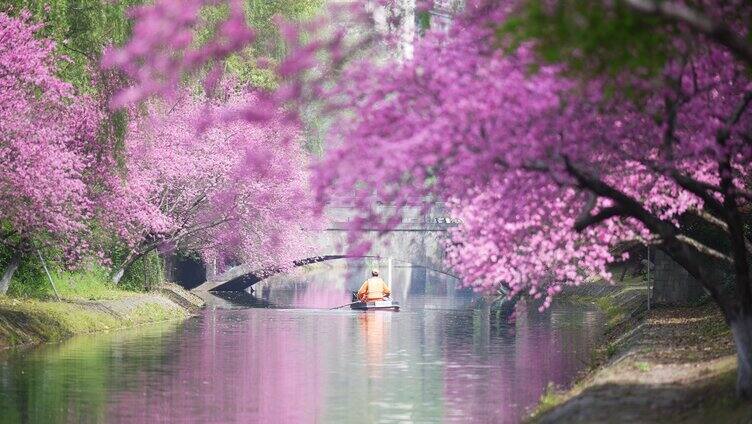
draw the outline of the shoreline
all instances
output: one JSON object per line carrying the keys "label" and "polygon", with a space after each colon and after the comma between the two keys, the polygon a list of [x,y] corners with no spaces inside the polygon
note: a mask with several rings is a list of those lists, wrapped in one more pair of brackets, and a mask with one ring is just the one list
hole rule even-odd
{"label": "shoreline", "polygon": [[592,365],[565,388],[550,387],[542,396],[538,405],[524,421],[530,423],[676,422],[687,423],[722,422],[752,422],[752,404],[741,402],[735,397],[736,359],[730,331],[716,305],[712,303],[689,307],[658,307],[648,311],[640,308],[636,300],[627,301],[628,285],[594,295],[571,293],[563,297],[597,304],[606,315],[607,321],[602,342],[595,348]]}
{"label": "shoreline", "polygon": [[[637,284],[614,286],[592,283],[569,289],[560,298],[565,301],[594,304],[604,312],[605,324],[602,339],[594,349],[590,365],[565,387],[548,387],[535,409],[523,420],[528,423],[678,422],[687,423],[722,422],[752,422],[752,404],[739,401],[735,396],[736,359],[731,335],[717,307],[711,303],[690,307],[658,307],[646,312],[644,287]],[[197,295],[174,284],[166,283],[147,293],[124,292],[115,298],[95,300],[71,298],[59,302],[0,297],[0,351],[62,341],[76,335],[115,331],[149,324],[186,319],[194,315],[206,305]]]}
{"label": "shoreline", "polygon": [[123,292],[124,296],[112,299],[90,300],[73,298],[56,301],[0,297],[0,351],[12,348],[59,342],[75,335],[114,331],[148,324],[189,318],[197,313],[205,304],[199,297],[175,284],[164,283],[147,293]]}

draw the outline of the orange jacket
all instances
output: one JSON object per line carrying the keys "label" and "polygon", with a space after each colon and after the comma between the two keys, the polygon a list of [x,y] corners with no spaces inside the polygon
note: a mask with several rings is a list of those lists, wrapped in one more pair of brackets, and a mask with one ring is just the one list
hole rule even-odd
{"label": "orange jacket", "polygon": [[377,275],[366,280],[360,288],[357,294],[358,299],[363,301],[372,300],[380,300],[390,295],[391,291],[386,282]]}

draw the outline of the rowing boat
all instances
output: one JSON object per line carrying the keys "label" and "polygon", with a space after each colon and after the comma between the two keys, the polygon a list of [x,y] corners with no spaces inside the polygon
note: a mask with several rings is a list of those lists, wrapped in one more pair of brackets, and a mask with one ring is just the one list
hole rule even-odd
{"label": "rowing boat", "polygon": [[379,310],[392,311],[397,312],[400,308],[399,303],[390,299],[384,299],[386,300],[381,300],[365,302],[355,302],[349,305],[352,310],[363,310],[361,311]]}

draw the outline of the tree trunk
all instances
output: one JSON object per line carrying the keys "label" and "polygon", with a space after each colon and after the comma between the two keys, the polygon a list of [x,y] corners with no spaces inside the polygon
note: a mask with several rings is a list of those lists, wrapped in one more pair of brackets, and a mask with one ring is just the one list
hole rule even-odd
{"label": "tree trunk", "polygon": [[164,281],[169,282],[175,282],[175,274],[174,270],[176,261],[176,256],[173,250],[160,255],[162,257],[164,265],[163,270],[163,277]]}
{"label": "tree trunk", "polygon": [[111,281],[114,285],[118,285],[123,276],[125,271],[125,267],[120,267],[112,274]]}
{"label": "tree trunk", "polygon": [[621,282],[623,282],[628,269],[628,265],[626,264],[625,263],[621,274],[620,281]]}
{"label": "tree trunk", "polygon": [[21,253],[17,250],[15,250],[9,264],[7,266],[0,280],[0,294],[5,294],[9,287],[12,277],[18,268],[20,264],[21,257]]}
{"label": "tree trunk", "polygon": [[144,254],[142,253],[138,254],[132,251],[131,251],[121,265],[116,270],[111,276],[111,280],[113,284],[118,285],[120,281],[124,275],[125,271],[139,258]]}
{"label": "tree trunk", "polygon": [[737,395],[741,398],[747,400],[752,400],[752,314],[748,313],[741,313],[739,316],[735,317],[730,321],[730,325],[736,348],[738,361],[737,390]]}

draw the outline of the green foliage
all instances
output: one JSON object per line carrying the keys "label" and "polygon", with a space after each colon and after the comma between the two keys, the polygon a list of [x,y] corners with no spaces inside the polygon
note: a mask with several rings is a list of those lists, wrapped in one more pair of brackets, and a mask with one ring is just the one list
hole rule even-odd
{"label": "green foliage", "polygon": [[513,47],[526,40],[535,40],[542,59],[548,62],[565,63],[571,72],[587,77],[593,75],[617,76],[626,71],[644,77],[656,75],[662,68],[670,54],[667,29],[659,18],[637,13],[619,1],[613,2],[594,2],[586,0],[560,0],[553,3],[540,0],[528,0],[518,14],[506,22],[497,32],[504,45]]}
{"label": "green foliage", "polygon": [[122,171],[125,170],[125,159],[123,153],[125,145],[125,140],[128,124],[128,112],[123,109],[115,111],[111,111],[107,114],[107,118],[100,123],[100,130],[99,139],[105,142],[111,141],[111,146],[116,152],[115,157],[117,161],[117,169]]}
{"label": "green foliage", "polygon": [[[40,261],[37,257],[28,255],[22,258],[18,269],[14,274],[7,292],[9,296],[21,298],[46,298],[52,296],[52,291]],[[0,251],[0,270],[4,271],[12,255],[12,251],[3,247]]]}
{"label": "green foliage", "polygon": [[[285,56],[286,46],[274,18],[277,16],[294,21],[300,21],[312,18],[321,10],[325,0],[247,0],[246,5],[246,15],[248,24],[255,30],[257,37],[255,42],[241,53],[230,56],[225,62],[225,69],[242,82],[261,89],[275,89],[278,85],[275,74],[271,70],[258,66],[257,59],[262,57],[273,64]],[[200,45],[208,41],[216,31],[216,25],[227,17],[229,10],[226,4],[222,4],[215,6],[207,7],[200,12],[204,23],[195,33],[195,44]]]}
{"label": "green foliage", "polygon": [[186,318],[186,312],[182,309],[172,308],[162,304],[154,303],[144,303],[134,308],[127,316],[127,321],[133,324],[140,324],[150,322],[156,322],[176,320]]}
{"label": "green foliage", "polygon": [[531,414],[532,417],[539,417],[559,406],[564,400],[561,390],[558,390],[556,386],[550,381],[539,400],[539,403]]}
{"label": "green foliage", "polygon": [[[99,265],[90,265],[84,268],[73,271],[67,271],[59,269],[51,269],[51,276],[60,297],[64,299],[85,300],[118,299],[124,298],[132,295],[132,293],[114,286],[110,281],[107,269]],[[39,261],[36,257],[30,257],[23,261],[13,278],[7,294],[10,297],[28,299],[51,299],[55,296],[50,282]],[[133,285],[140,284],[140,282],[133,282]]]}
{"label": "green foliage", "polygon": [[[129,296],[132,291],[148,291],[163,281],[163,269],[161,261],[156,252],[152,252],[134,263],[124,276],[119,286],[115,287],[111,282],[108,268],[92,263],[87,263],[81,268],[69,271],[64,269],[53,260],[57,256],[54,252],[46,251],[42,253],[46,260],[54,283],[60,296],[65,299],[89,300],[110,299],[120,299]],[[55,296],[52,287],[40,261],[36,254],[26,254],[22,258],[18,269],[13,276],[7,295],[12,298],[35,299],[51,299]],[[12,253],[10,249],[0,247],[0,272],[4,270],[10,260]]]}
{"label": "green foliage", "polygon": [[274,72],[270,69],[258,66],[257,61],[253,58],[253,54],[242,56],[237,54],[228,58],[226,62],[226,70],[231,74],[238,78],[242,82],[246,83],[254,87],[266,90],[272,90],[277,87],[279,83]]}
{"label": "green foliage", "polygon": [[419,11],[416,16],[416,26],[420,34],[422,34],[429,30],[431,26],[431,14],[427,11]]}
{"label": "green foliage", "polygon": [[624,306],[618,304],[614,296],[606,296],[604,297],[600,297],[595,300],[596,305],[599,307],[606,317],[607,321],[607,328],[613,328],[626,318],[626,312],[623,307]]}
{"label": "green foliage", "polygon": [[278,27],[274,20],[275,15],[294,20],[304,20],[312,18],[323,6],[325,0],[248,0],[246,10],[249,24],[257,31],[257,40],[254,47],[260,53],[276,59],[282,58],[285,53],[285,45],[280,35]]}
{"label": "green foliage", "polygon": [[91,69],[96,69],[98,61],[105,46],[109,44],[119,44],[124,42],[130,34],[131,23],[125,12],[130,6],[142,3],[144,0],[119,0],[115,1],[99,0],[8,0],[1,9],[15,13],[23,9],[30,10],[34,19],[46,25],[39,35],[56,41],[58,53],[67,56],[71,61],[59,61],[60,76],[84,92],[91,92],[96,90],[91,74]]}
{"label": "green foliage", "polygon": [[317,156],[323,155],[324,151],[324,142],[327,136],[327,132],[335,118],[326,115],[322,109],[322,104],[310,103],[300,110],[301,118],[304,125],[305,134],[304,139],[305,143],[304,147],[310,153]]}
{"label": "green foliage", "polygon": [[606,354],[607,358],[611,358],[612,357],[617,353],[618,349],[618,345],[615,343],[609,343],[606,347]]}
{"label": "green foliage", "polygon": [[[68,301],[44,301],[36,299],[26,299],[20,300],[0,295],[0,349],[21,344],[59,341],[76,334],[83,334],[124,328],[143,323],[182,319],[187,317],[187,312],[179,306],[166,302],[160,297],[143,298],[130,293],[118,301],[110,300],[118,305],[116,314],[105,309],[101,305],[76,303]],[[79,301],[84,299],[69,299]]]}
{"label": "green foliage", "polygon": [[53,274],[53,280],[62,299],[91,300],[122,299],[134,295],[130,292],[126,291],[114,286],[110,281],[108,271],[104,267],[97,265],[93,265],[87,269],[75,271],[58,271]]}
{"label": "green foliage", "polygon": [[[22,253],[18,269],[13,274],[7,295],[19,298],[36,298],[41,299],[53,297],[52,289],[36,250]],[[0,244],[0,273],[4,272],[10,262],[15,250],[10,247],[22,244],[20,238],[6,225],[2,229],[6,230],[9,235],[3,239],[4,244]],[[60,257],[60,252],[47,247],[40,250],[49,267],[56,267],[54,258]],[[42,245],[41,240],[26,241],[27,247],[30,242],[32,246]]]}
{"label": "green foliage", "polygon": [[126,271],[118,286],[120,289],[132,291],[148,291],[155,287],[163,281],[163,266],[162,261],[157,252],[152,251],[133,263]]}
{"label": "green foliage", "polygon": [[649,363],[642,361],[638,361],[640,362],[635,362],[633,365],[635,369],[641,372],[645,373],[650,371],[651,367]]}

